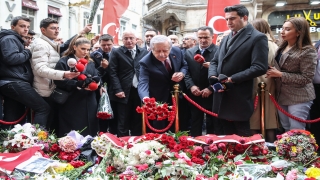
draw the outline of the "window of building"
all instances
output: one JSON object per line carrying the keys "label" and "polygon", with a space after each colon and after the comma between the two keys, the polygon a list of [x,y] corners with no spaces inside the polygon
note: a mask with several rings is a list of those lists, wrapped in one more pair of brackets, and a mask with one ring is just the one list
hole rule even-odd
{"label": "window of building", "polygon": [[121,20],[120,23],[120,32],[118,37],[121,38],[122,38],[123,33],[126,29],[126,26],[127,22],[123,20]]}
{"label": "window of building", "polygon": [[99,13],[97,16],[97,22],[98,34],[100,34],[101,28],[101,16]]}
{"label": "window of building", "polygon": [[53,20],[59,21],[59,16],[52,14],[48,14],[48,18],[55,19]]}
{"label": "window of building", "polygon": [[133,24],[132,25],[132,30],[135,31],[136,31],[137,27],[137,25]]}
{"label": "window of building", "polygon": [[50,6],[48,6],[48,17],[53,19],[57,21],[59,21],[59,18],[63,16],[62,15],[59,8],[54,7]]}
{"label": "window of building", "polygon": [[30,20],[30,29],[33,30],[34,30],[34,26],[35,12],[37,12],[33,9],[29,8],[23,6],[22,9],[22,16],[24,17],[28,17]]}
{"label": "window of building", "polygon": [[83,19],[83,26],[86,26],[89,22],[89,16],[90,16],[89,12],[84,12]]}

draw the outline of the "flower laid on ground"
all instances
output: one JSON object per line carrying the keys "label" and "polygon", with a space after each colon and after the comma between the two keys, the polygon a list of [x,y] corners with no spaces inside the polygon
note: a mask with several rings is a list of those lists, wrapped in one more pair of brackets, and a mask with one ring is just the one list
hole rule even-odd
{"label": "flower laid on ground", "polygon": [[39,127],[39,125],[33,125],[29,123],[25,123],[24,125],[16,124],[13,129],[9,130],[1,130],[0,134],[1,134],[0,140],[1,144],[1,152],[20,152],[25,149],[35,146],[41,146],[43,150],[46,150],[46,148],[49,148],[50,144],[55,143],[56,139],[54,135],[51,135],[46,131],[42,128]]}
{"label": "flower laid on ground", "polygon": [[316,152],[318,148],[318,146],[314,137],[310,132],[303,130],[291,130],[281,135],[278,135],[277,138],[278,139],[275,143],[277,153],[281,156],[292,161],[299,163],[307,163],[313,160],[317,157],[317,153]]}
{"label": "flower laid on ground", "polygon": [[[173,121],[175,118],[175,107],[170,107],[169,107],[167,103],[162,103],[156,102],[155,98],[145,98],[143,99],[144,105],[141,107],[137,106],[136,111],[139,113],[146,113],[148,119],[153,120],[163,120],[168,119],[169,121]],[[171,111],[167,110],[170,108],[171,108]]]}

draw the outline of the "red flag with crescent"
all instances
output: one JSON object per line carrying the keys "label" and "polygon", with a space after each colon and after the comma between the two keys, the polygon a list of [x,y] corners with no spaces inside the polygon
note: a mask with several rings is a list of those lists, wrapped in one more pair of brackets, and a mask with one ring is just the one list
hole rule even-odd
{"label": "red flag with crescent", "polygon": [[104,5],[102,22],[101,31],[99,31],[103,34],[108,34],[114,37],[114,44],[118,44],[118,33],[120,30],[120,25],[119,20],[121,16],[126,10],[127,9],[129,4],[129,0],[104,0]]}
{"label": "red flag with crescent", "polygon": [[17,153],[0,153],[0,171],[5,171],[11,173],[15,168],[17,166],[23,162],[31,158],[37,151],[41,150],[41,148],[39,147],[32,147]]}
{"label": "red flag with crescent", "polygon": [[231,5],[240,4],[240,0],[208,0],[207,13],[206,21],[206,25],[213,28],[215,36],[214,35],[213,43],[217,42],[216,41],[217,34],[223,33],[224,31],[228,30],[227,24],[225,18],[224,8]]}

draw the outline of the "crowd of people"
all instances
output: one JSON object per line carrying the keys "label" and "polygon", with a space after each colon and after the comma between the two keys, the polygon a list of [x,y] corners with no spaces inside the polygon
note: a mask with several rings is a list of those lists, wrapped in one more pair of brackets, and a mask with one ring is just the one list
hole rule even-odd
{"label": "crowd of people", "polygon": [[[95,135],[99,132],[109,132],[119,137],[142,135],[142,116],[136,112],[136,107],[141,105],[144,99],[154,97],[157,101],[171,103],[171,94],[174,84],[178,83],[181,90],[202,107],[219,115],[215,117],[205,113],[186,101],[183,96],[179,97],[179,112],[180,130],[189,132],[193,137],[202,135],[204,128],[207,134],[227,135],[232,134],[247,136],[260,132],[260,104],[254,109],[254,97],[259,92],[258,85],[261,81],[266,83],[265,112],[267,141],[274,142],[277,131],[281,126],[286,131],[293,129],[306,129],[306,124],[297,121],[278,111],[268,96],[268,92],[273,95],[281,107],[291,114],[301,119],[318,118],[318,107],[320,76],[317,50],[311,43],[308,23],[304,18],[296,17],[288,19],[284,22],[281,34],[281,42],[277,44],[268,24],[264,19],[258,19],[248,22],[249,11],[242,5],[235,5],[224,8],[226,22],[229,30],[219,34],[215,43],[213,43],[214,35],[213,29],[207,26],[199,27],[196,32],[185,34],[181,45],[176,35],[165,36],[159,35],[157,30],[151,29],[146,30],[144,41],[132,31],[124,31],[122,37],[123,45],[115,48],[113,37],[108,34],[98,35],[89,41],[84,35],[91,31],[91,25],[87,25],[82,31],[65,42],[58,37],[60,29],[57,21],[49,18],[43,19],[40,24],[41,36],[34,39],[35,32],[29,30],[30,20],[25,17],[17,16],[11,22],[11,29],[0,31],[0,92],[3,98],[3,119],[7,122],[12,122],[20,118],[27,108],[31,108],[35,116],[26,118],[62,136],[72,130],[78,130],[84,135]],[[102,92],[108,93],[114,115],[112,119],[102,120],[96,117],[99,100]],[[50,96],[55,89],[60,89],[68,93],[67,100],[60,105]],[[86,60],[85,70],[81,72],[74,71],[69,62],[70,58],[76,62]],[[153,128],[162,129],[168,125],[168,120],[151,122]],[[88,86],[87,80],[81,79],[83,75],[98,82],[98,88],[93,89]],[[196,55],[203,57],[204,61],[200,62],[195,60]],[[11,124],[1,124],[2,129],[10,128]],[[318,122],[310,126],[316,132]],[[102,88],[103,83],[107,83],[107,89]],[[147,132],[152,132],[148,127]]]}

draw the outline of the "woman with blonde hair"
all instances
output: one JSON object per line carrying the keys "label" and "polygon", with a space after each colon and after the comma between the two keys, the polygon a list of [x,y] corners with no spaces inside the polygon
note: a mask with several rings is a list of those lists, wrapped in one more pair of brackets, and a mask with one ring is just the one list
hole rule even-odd
{"label": "woman with blonde hair", "polygon": [[[278,115],[276,107],[270,99],[268,93],[275,94],[275,87],[274,78],[266,78],[265,75],[263,75],[254,79],[254,84],[253,97],[255,98],[257,93],[260,89],[258,87],[259,83],[264,82],[266,85],[265,90],[266,88],[265,99],[265,123],[266,135],[265,139],[269,142],[273,142],[276,138],[275,131],[278,127]],[[269,67],[274,66],[274,59],[276,51],[278,47],[275,42],[275,38],[273,36],[269,25],[267,21],[263,19],[258,18],[251,22],[254,28],[263,33],[267,36],[268,40],[268,46],[269,50],[268,57],[268,63]],[[253,134],[260,133],[261,125],[261,110],[260,103],[258,103],[257,107],[254,111],[253,115],[250,119],[250,127]]]}
{"label": "woman with blonde hair", "polygon": [[[317,54],[316,50],[312,45],[311,38],[310,40],[309,26],[308,22],[303,18],[299,17],[295,17],[286,20],[283,25],[281,33],[282,41],[280,44],[275,56],[275,66],[270,68],[267,72],[267,78],[275,78],[276,86],[276,97],[279,104],[284,110],[296,117],[307,120],[312,102],[315,97],[314,87],[312,83],[315,71],[317,60]],[[287,131],[294,129],[305,129],[305,124],[288,117],[288,116],[279,111],[278,111],[282,127]]]}
{"label": "woman with blonde hair", "polygon": [[[59,106],[59,135],[60,137],[73,130],[81,131],[82,136],[88,135],[95,136],[99,130],[99,123],[96,117],[97,109],[96,92],[94,92],[98,90],[90,90],[90,88],[80,86],[85,82],[79,81],[77,77],[73,79],[66,79],[62,81],[54,81],[57,87],[71,93],[65,103]],[[96,70],[94,62],[89,58],[89,53],[91,45],[90,41],[81,35],[74,38],[71,42],[67,50],[64,55],[59,61],[56,65],[55,69],[59,70],[63,70],[70,71],[70,67],[68,65],[68,60],[73,58],[77,61],[83,58],[89,61],[88,62],[83,72],[78,76],[97,77],[99,72]]]}

